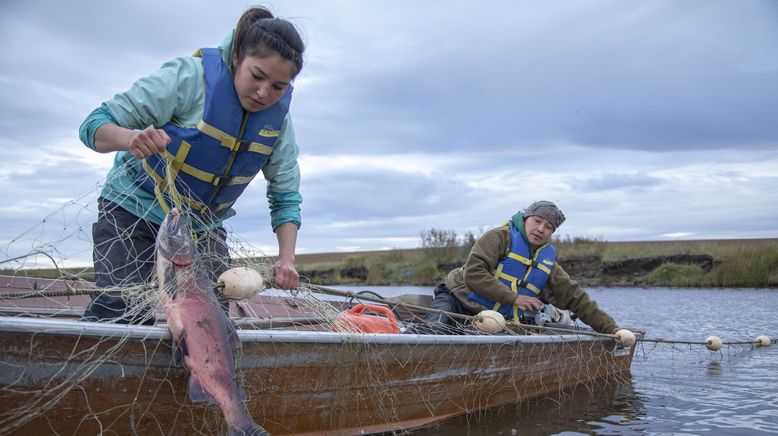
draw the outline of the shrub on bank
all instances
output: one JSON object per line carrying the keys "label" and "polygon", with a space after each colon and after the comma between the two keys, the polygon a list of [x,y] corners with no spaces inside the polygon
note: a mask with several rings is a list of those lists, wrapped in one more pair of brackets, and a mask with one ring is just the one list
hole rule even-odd
{"label": "shrub on bank", "polygon": [[[589,286],[607,286],[614,283],[627,282],[642,286],[695,287],[767,287],[778,288],[778,239],[744,240],[623,242],[607,242],[597,239],[565,236],[554,239],[554,243],[558,246],[562,265],[576,271],[574,279],[585,277]],[[381,285],[433,285],[439,281],[453,268],[464,264],[474,239],[472,234],[460,238],[454,232],[437,230],[422,234],[426,238],[418,249],[397,249],[381,252],[339,253],[323,253],[299,256],[297,266],[303,281],[323,285],[350,284]],[[712,265],[669,263],[679,261],[671,258],[651,272],[648,268],[624,270],[623,280],[602,274],[603,263],[654,257],[672,257],[679,254],[699,254],[713,257]],[[57,278],[68,275],[69,271],[52,269],[20,270],[7,269],[0,274]],[[234,265],[254,265],[259,261],[269,265],[275,258],[233,258]],[[89,280],[92,276],[90,267],[72,271],[73,275]],[[579,259],[578,268],[571,268],[576,262],[565,263],[567,259]],[[460,245],[456,250],[452,241],[457,241]]]}
{"label": "shrub on bank", "polygon": [[432,262],[428,261],[415,266],[411,271],[412,283],[419,285],[433,285],[441,279],[441,274],[438,269],[437,265]]}
{"label": "shrub on bank", "polygon": [[690,265],[671,263],[664,263],[649,273],[647,280],[648,284],[653,286],[672,287],[715,287],[715,276],[710,273],[706,273],[703,269],[696,265]]}

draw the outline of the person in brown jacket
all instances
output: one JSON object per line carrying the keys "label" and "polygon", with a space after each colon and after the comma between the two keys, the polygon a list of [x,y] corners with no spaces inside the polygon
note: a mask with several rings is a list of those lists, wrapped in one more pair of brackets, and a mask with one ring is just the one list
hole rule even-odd
{"label": "person in brown jacket", "polygon": [[[559,309],[572,311],[579,318],[598,332],[612,334],[619,330],[616,321],[598,306],[556,261],[556,250],[549,242],[553,234],[566,218],[554,203],[547,201],[538,201],[516,214],[502,226],[485,232],[475,243],[464,266],[455,269],[447,275],[445,282],[436,288],[432,308],[471,316],[483,310],[496,310],[503,314],[508,322],[523,323],[536,323],[538,313],[553,313],[544,306],[550,304]],[[412,328],[408,333],[455,333],[456,322],[443,314],[434,313],[427,316],[428,326]]]}

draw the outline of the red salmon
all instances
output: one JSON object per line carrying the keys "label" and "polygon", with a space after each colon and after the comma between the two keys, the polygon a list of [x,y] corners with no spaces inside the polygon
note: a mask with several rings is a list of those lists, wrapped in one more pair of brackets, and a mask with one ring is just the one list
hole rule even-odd
{"label": "red salmon", "polygon": [[194,402],[208,402],[218,404],[227,423],[229,435],[267,435],[263,428],[255,423],[242,403],[243,392],[236,377],[234,357],[234,349],[241,345],[234,327],[221,307],[204,272],[197,268],[197,250],[184,217],[174,209],[165,218],[156,239],[156,265],[162,303],[167,317],[168,326],[173,337],[175,346],[180,348],[184,355],[184,363],[190,372],[189,383],[189,397]]}

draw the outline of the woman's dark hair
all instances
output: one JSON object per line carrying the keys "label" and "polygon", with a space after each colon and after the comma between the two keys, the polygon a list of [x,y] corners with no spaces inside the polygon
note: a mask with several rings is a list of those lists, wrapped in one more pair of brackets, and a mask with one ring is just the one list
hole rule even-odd
{"label": "woman's dark hair", "polygon": [[279,54],[282,58],[293,62],[296,68],[294,77],[301,71],[303,64],[303,54],[305,47],[303,42],[295,27],[288,21],[274,17],[266,7],[254,6],[249,9],[241,16],[236,27],[233,40],[232,51],[239,63],[247,56],[265,57],[275,53]]}

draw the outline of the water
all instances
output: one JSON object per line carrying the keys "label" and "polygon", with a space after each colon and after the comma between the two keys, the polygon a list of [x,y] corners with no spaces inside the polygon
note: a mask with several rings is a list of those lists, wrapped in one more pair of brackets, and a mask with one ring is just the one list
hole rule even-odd
{"label": "water", "polygon": [[[654,344],[645,342],[638,345],[631,371],[631,382],[587,385],[546,398],[505,406],[500,409],[452,419],[432,428],[416,432],[425,435],[493,435],[660,434],[684,435],[689,434],[737,435],[778,434],[778,345],[756,349],[746,346],[723,347],[721,351],[712,353],[700,345],[684,345]],[[702,341],[709,335],[717,335],[725,341],[750,341],[761,335],[778,338],[778,291],[755,289],[649,289],[609,288],[589,290],[590,295],[623,326],[638,326],[646,329],[648,338],[657,338]],[[405,287],[348,287],[354,290],[372,290],[386,297],[406,293],[431,293],[431,288]]]}

